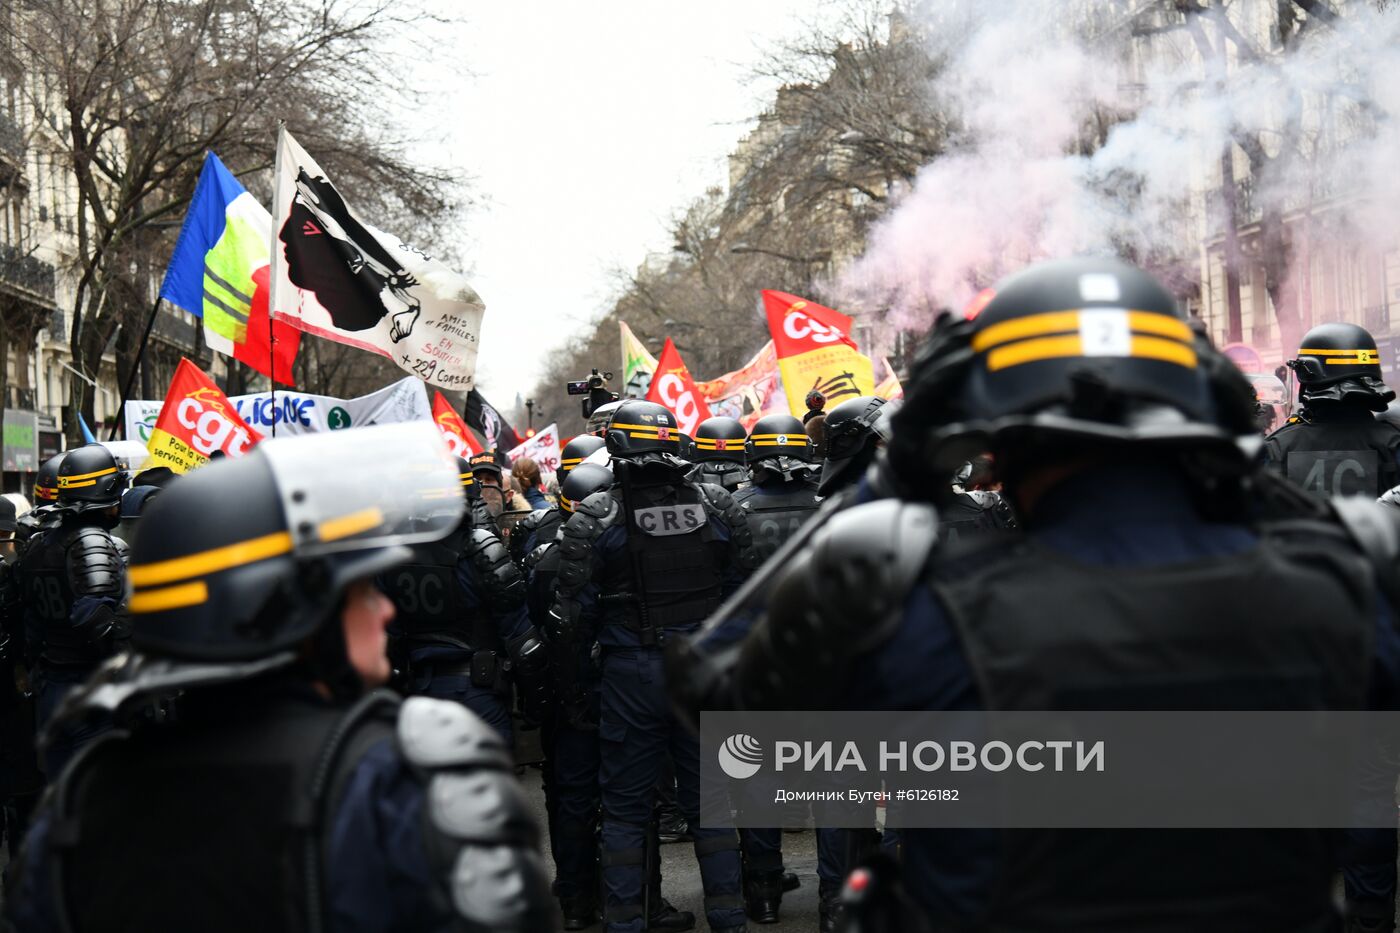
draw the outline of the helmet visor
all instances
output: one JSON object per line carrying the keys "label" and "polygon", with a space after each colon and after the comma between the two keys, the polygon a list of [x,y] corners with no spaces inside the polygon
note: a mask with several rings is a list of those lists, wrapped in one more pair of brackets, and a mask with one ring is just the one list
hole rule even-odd
{"label": "helmet visor", "polygon": [[266,440],[256,450],[269,463],[289,526],[296,556],[305,557],[441,539],[460,522],[465,506],[461,491],[458,466],[433,423],[421,421]]}

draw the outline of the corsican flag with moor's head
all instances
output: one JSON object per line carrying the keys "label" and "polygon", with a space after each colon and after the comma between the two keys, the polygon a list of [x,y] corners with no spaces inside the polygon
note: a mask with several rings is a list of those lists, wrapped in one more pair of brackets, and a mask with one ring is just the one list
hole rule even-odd
{"label": "corsican flag with moor's head", "polygon": [[161,288],[161,297],[202,319],[207,345],[287,384],[292,384],[291,365],[300,341],[300,332],[280,322],[269,333],[268,303],[271,250],[271,215],[240,183],[213,152],[208,152]]}

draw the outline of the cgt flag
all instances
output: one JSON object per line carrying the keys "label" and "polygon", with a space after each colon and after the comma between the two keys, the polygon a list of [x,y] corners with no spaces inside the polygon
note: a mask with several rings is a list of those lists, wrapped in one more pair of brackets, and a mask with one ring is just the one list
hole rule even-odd
{"label": "cgt flag", "polygon": [[465,422],[485,439],[486,448],[494,450],[506,450],[519,446],[525,440],[474,387],[468,394],[465,410]]}
{"label": "cgt flag", "polygon": [[268,307],[272,218],[212,152],[208,152],[161,287],[160,297],[202,319],[205,338],[210,348],[234,358],[285,385],[295,385],[291,367],[300,343],[300,332],[282,323],[274,323],[269,334]]}
{"label": "cgt flag", "polygon": [[805,411],[806,396],[813,389],[821,391],[828,401],[828,409],[847,398],[874,394],[873,368],[869,358],[859,353],[849,335],[852,319],[833,310],[784,292],[766,290],[761,293],[791,411]]}
{"label": "cgt flag", "polygon": [[441,392],[435,392],[432,410],[433,418],[446,442],[449,449],[455,456],[467,459],[476,454],[483,453],[485,449],[478,443],[465,423]]}
{"label": "cgt flag", "polygon": [[684,434],[693,436],[696,428],[701,422],[711,417],[711,410],[705,398],[691,376],[671,338],[668,337],[645,399],[664,405],[676,415],[678,428]]}
{"label": "cgt flag", "polygon": [[484,304],[465,278],[419,249],[362,221],[344,200],[324,172],[284,129],[278,135],[272,278],[272,314],[300,330],[386,356],[408,372],[445,389],[467,390],[473,387]]}
{"label": "cgt flag", "polygon": [[176,473],[185,473],[208,462],[216,452],[232,457],[243,456],[264,437],[240,417],[230,401],[205,373],[189,360],[183,357],[177,369],[147,445],[150,455],[149,466],[166,466]]}

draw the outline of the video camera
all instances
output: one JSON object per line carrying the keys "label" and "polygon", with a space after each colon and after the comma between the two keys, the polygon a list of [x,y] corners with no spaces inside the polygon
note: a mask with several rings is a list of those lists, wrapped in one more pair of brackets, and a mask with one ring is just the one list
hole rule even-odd
{"label": "video camera", "polygon": [[587,378],[566,383],[566,388],[569,395],[585,395],[589,397],[582,401],[582,412],[585,419],[589,418],[595,410],[603,405],[618,401],[619,396],[608,389],[608,384],[613,376],[613,372],[601,372],[595,367]]}

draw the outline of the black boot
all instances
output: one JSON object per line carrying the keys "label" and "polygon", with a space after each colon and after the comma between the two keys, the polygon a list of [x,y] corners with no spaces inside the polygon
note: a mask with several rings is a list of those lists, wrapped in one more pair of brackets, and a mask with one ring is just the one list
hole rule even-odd
{"label": "black boot", "polygon": [[745,912],[750,921],[761,924],[777,923],[784,889],[784,873],[782,868],[772,870],[746,871],[744,877],[744,890]]}
{"label": "black boot", "polygon": [[838,927],[842,911],[839,888],[819,891],[819,927],[820,933],[835,933]]}
{"label": "black boot", "polygon": [[559,900],[563,921],[563,928],[568,931],[584,930],[598,923],[601,920],[598,901],[595,895],[589,893],[575,896],[561,896]]}
{"label": "black boot", "polygon": [[693,837],[688,823],[678,809],[662,808],[658,811],[659,833],[659,839],[662,844],[672,844],[684,841],[691,841]]}
{"label": "black boot", "polygon": [[691,912],[678,910],[655,891],[651,900],[652,912],[647,921],[647,930],[686,931],[694,929],[696,921],[695,915]]}
{"label": "black boot", "polygon": [[783,872],[782,889],[784,893],[790,892],[797,889],[801,886],[800,878],[793,872]]}

